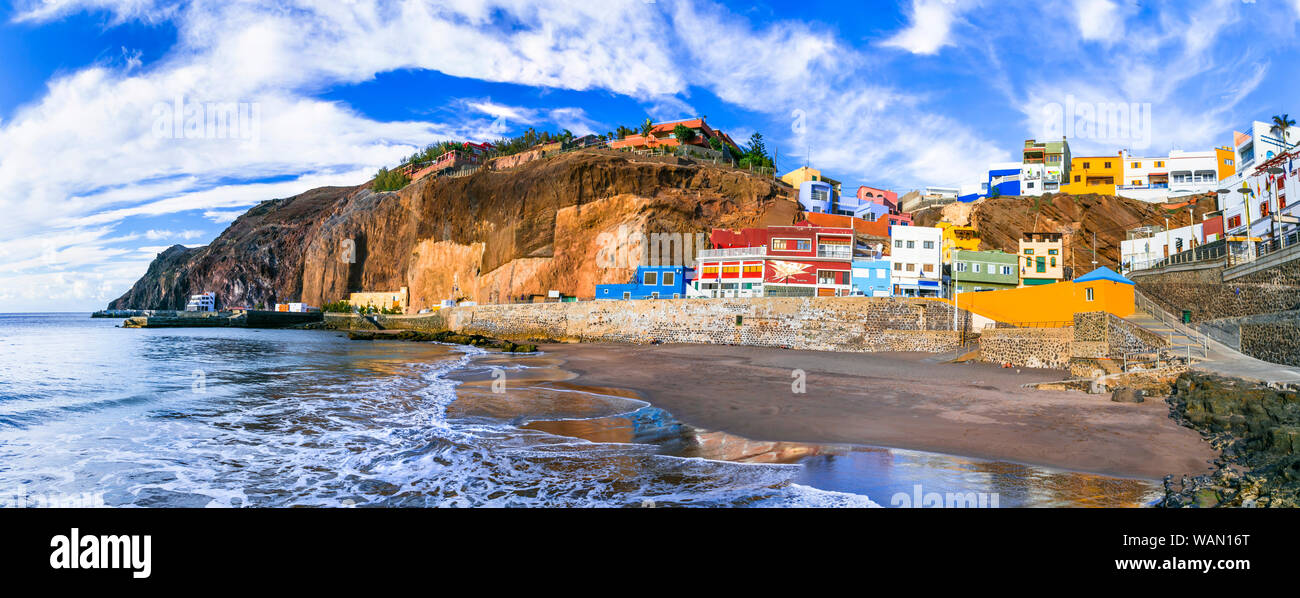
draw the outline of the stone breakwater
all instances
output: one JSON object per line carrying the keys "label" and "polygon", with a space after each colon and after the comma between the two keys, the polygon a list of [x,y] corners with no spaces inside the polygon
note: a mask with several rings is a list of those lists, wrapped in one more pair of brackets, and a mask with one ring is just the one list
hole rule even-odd
{"label": "stone breakwater", "polygon": [[1173,394],[1167,399],[1174,420],[1197,431],[1222,455],[1214,462],[1218,469],[1212,474],[1177,480],[1166,478],[1163,506],[1174,507],[1192,506],[1203,507],[1225,506],[1300,507],[1300,389],[1292,387],[1275,387],[1190,371],[1177,380]]}
{"label": "stone breakwater", "polygon": [[341,329],[406,329],[430,331],[442,330],[520,341],[720,344],[781,347],[804,350],[864,352],[892,351],[945,352],[957,350],[970,327],[969,313],[959,310],[954,328],[953,306],[941,301],[922,299],[847,297],[802,298],[680,299],[468,306],[443,309],[434,314],[418,316],[379,316],[369,320],[350,315],[326,314],[325,325]]}

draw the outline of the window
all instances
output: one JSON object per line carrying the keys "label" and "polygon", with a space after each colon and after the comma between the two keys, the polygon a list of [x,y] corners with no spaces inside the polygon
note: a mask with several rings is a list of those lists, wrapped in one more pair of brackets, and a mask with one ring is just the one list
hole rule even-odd
{"label": "window", "polygon": [[1057,258],[1055,257],[1051,257],[1050,260],[1050,264],[1053,268],[1057,266]]}
{"label": "window", "polygon": [[923,248],[929,250],[934,249],[934,242],[932,241],[924,241],[923,244]]}
{"label": "window", "polygon": [[957,272],[965,272],[967,269],[967,264],[963,262],[959,262],[956,264],[956,268]]}
{"label": "window", "polygon": [[917,269],[915,268],[916,264],[912,263],[908,263],[907,265],[906,263],[906,271],[911,272],[913,272]]}
{"label": "window", "polygon": [[658,274],[655,272],[645,272],[643,275],[643,285],[648,286],[656,286],[658,279]]}
{"label": "window", "polygon": [[1059,250],[1055,249],[1049,249],[1048,252],[1049,255],[1057,255],[1059,254]]}
{"label": "window", "polygon": [[718,273],[718,266],[707,266],[702,268],[701,277],[716,277]]}
{"label": "window", "polygon": [[625,291],[622,298],[625,300],[629,300],[631,297],[631,293],[626,291]]}
{"label": "window", "polygon": [[751,264],[749,265],[744,265],[743,270],[743,274],[745,277],[758,276],[762,275],[763,266],[759,265]]}
{"label": "window", "polygon": [[1034,253],[1034,249],[1032,248],[1027,248],[1023,251],[1025,255],[1033,255]]}
{"label": "window", "polygon": [[1002,266],[1002,272],[1000,272],[1004,275],[1011,275],[1013,274],[1013,270],[1011,266]]}
{"label": "window", "polygon": [[1224,164],[1230,166],[1234,165],[1234,160],[1232,159],[1224,159]]}
{"label": "window", "polygon": [[1138,169],[1136,168],[1141,168],[1141,162],[1132,162],[1132,168]]}
{"label": "window", "polygon": [[1094,301],[1094,288],[1086,288],[1086,301]]}
{"label": "window", "polygon": [[726,265],[728,266],[723,266],[722,271],[723,275],[727,277],[738,275],[740,271],[740,267],[737,265]]}
{"label": "window", "polygon": [[1025,266],[1028,267],[1032,267],[1033,263],[1033,258],[1031,257],[1026,257],[1025,260]]}
{"label": "window", "polygon": [[1104,162],[1104,164],[1103,168],[1108,169],[1109,169],[1112,167],[1112,163],[1110,162]]}
{"label": "window", "polygon": [[895,248],[902,248],[903,246],[903,241],[901,240],[896,240],[894,244]]}
{"label": "window", "polygon": [[1046,257],[1036,257],[1036,271],[1039,273],[1046,273]]}
{"label": "window", "polygon": [[1073,182],[1077,183],[1080,182],[1081,178],[1080,175],[1075,175],[1073,178]]}
{"label": "window", "polygon": [[1166,164],[1162,161],[1156,161],[1155,164],[1157,168],[1163,168]]}
{"label": "window", "polygon": [[811,240],[805,239],[774,239],[772,242],[772,249],[779,251],[807,251],[811,250]]}
{"label": "window", "polygon": [[652,292],[650,298],[653,299],[658,299],[659,297],[659,292]]}
{"label": "window", "polygon": [[906,242],[906,248],[909,249],[914,249],[915,247],[915,241],[909,240],[907,241]]}
{"label": "window", "polygon": [[664,272],[662,276],[661,284],[664,286],[670,286],[674,285],[675,281],[675,272]]}
{"label": "window", "polygon": [[1083,167],[1084,169],[1088,169],[1092,166],[1090,166],[1090,162],[1083,162]]}
{"label": "window", "polygon": [[924,264],[923,267],[923,272],[929,273],[933,273],[935,268],[934,264]]}
{"label": "window", "polygon": [[1239,215],[1229,217],[1228,222],[1228,228],[1235,228],[1241,226],[1242,221],[1242,217]]}
{"label": "window", "polygon": [[973,272],[976,273],[981,273],[982,271],[982,265],[978,263],[974,263],[976,264],[973,264]]}
{"label": "window", "polygon": [[1027,188],[1032,189],[1034,188],[1034,183],[1032,182],[1028,182],[1027,184]]}
{"label": "window", "polygon": [[897,262],[893,264],[893,269],[896,271],[902,271],[903,267],[903,265],[901,262]]}

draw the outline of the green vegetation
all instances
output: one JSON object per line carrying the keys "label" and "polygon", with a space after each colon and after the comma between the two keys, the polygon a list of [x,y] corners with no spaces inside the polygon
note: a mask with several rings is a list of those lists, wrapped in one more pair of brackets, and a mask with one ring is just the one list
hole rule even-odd
{"label": "green vegetation", "polygon": [[395,191],[401,189],[410,183],[410,178],[405,174],[396,170],[391,171],[385,167],[380,169],[376,175],[373,188],[376,191]]}
{"label": "green vegetation", "polygon": [[322,311],[326,313],[352,313],[352,307],[346,299],[333,302],[325,303],[322,307]]}
{"label": "green vegetation", "polygon": [[774,168],[774,162],[767,152],[761,133],[756,132],[751,135],[749,146],[745,152],[738,154],[733,150],[733,157],[737,159],[738,164],[740,168]]}
{"label": "green vegetation", "polygon": [[1285,144],[1287,131],[1296,124],[1296,120],[1288,118],[1290,114],[1274,115],[1272,121],[1273,125],[1271,130],[1277,131]]}
{"label": "green vegetation", "polygon": [[697,138],[697,136],[694,130],[681,124],[679,124],[674,127],[673,131],[674,137],[682,143],[687,144],[695,142]]}

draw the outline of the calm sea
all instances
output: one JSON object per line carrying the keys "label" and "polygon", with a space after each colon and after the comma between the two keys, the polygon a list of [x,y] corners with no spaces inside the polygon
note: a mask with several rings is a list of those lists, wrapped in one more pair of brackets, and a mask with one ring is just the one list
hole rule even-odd
{"label": "calm sea", "polygon": [[117,319],[90,319],[87,314],[0,314],[0,505],[37,504],[44,499],[90,496],[108,506],[170,507],[295,506],[536,506],[556,507],[731,506],[890,506],[935,493],[995,498],[1000,506],[1142,505],[1157,497],[1157,484],[1006,463],[891,449],[759,442],[690,427],[642,401],[576,385],[547,355],[505,356],[471,348],[422,343],[351,341],[337,332],[230,329],[119,329]]}

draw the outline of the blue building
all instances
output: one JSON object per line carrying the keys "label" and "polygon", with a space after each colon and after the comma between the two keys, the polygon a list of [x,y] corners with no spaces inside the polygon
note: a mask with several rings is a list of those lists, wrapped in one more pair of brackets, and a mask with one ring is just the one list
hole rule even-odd
{"label": "blue building", "polygon": [[805,181],[799,184],[799,202],[805,211],[809,212],[833,214],[839,213],[839,194],[832,184],[822,181]]}
{"label": "blue building", "polygon": [[870,259],[854,260],[852,264],[852,296],[883,297],[892,296],[891,275],[892,263],[890,258],[886,257],[880,259]]}
{"label": "blue building", "polygon": [[638,266],[633,282],[624,284],[598,284],[595,288],[595,299],[628,300],[670,298],[685,298],[689,280],[694,278],[694,269],[679,266]]}

